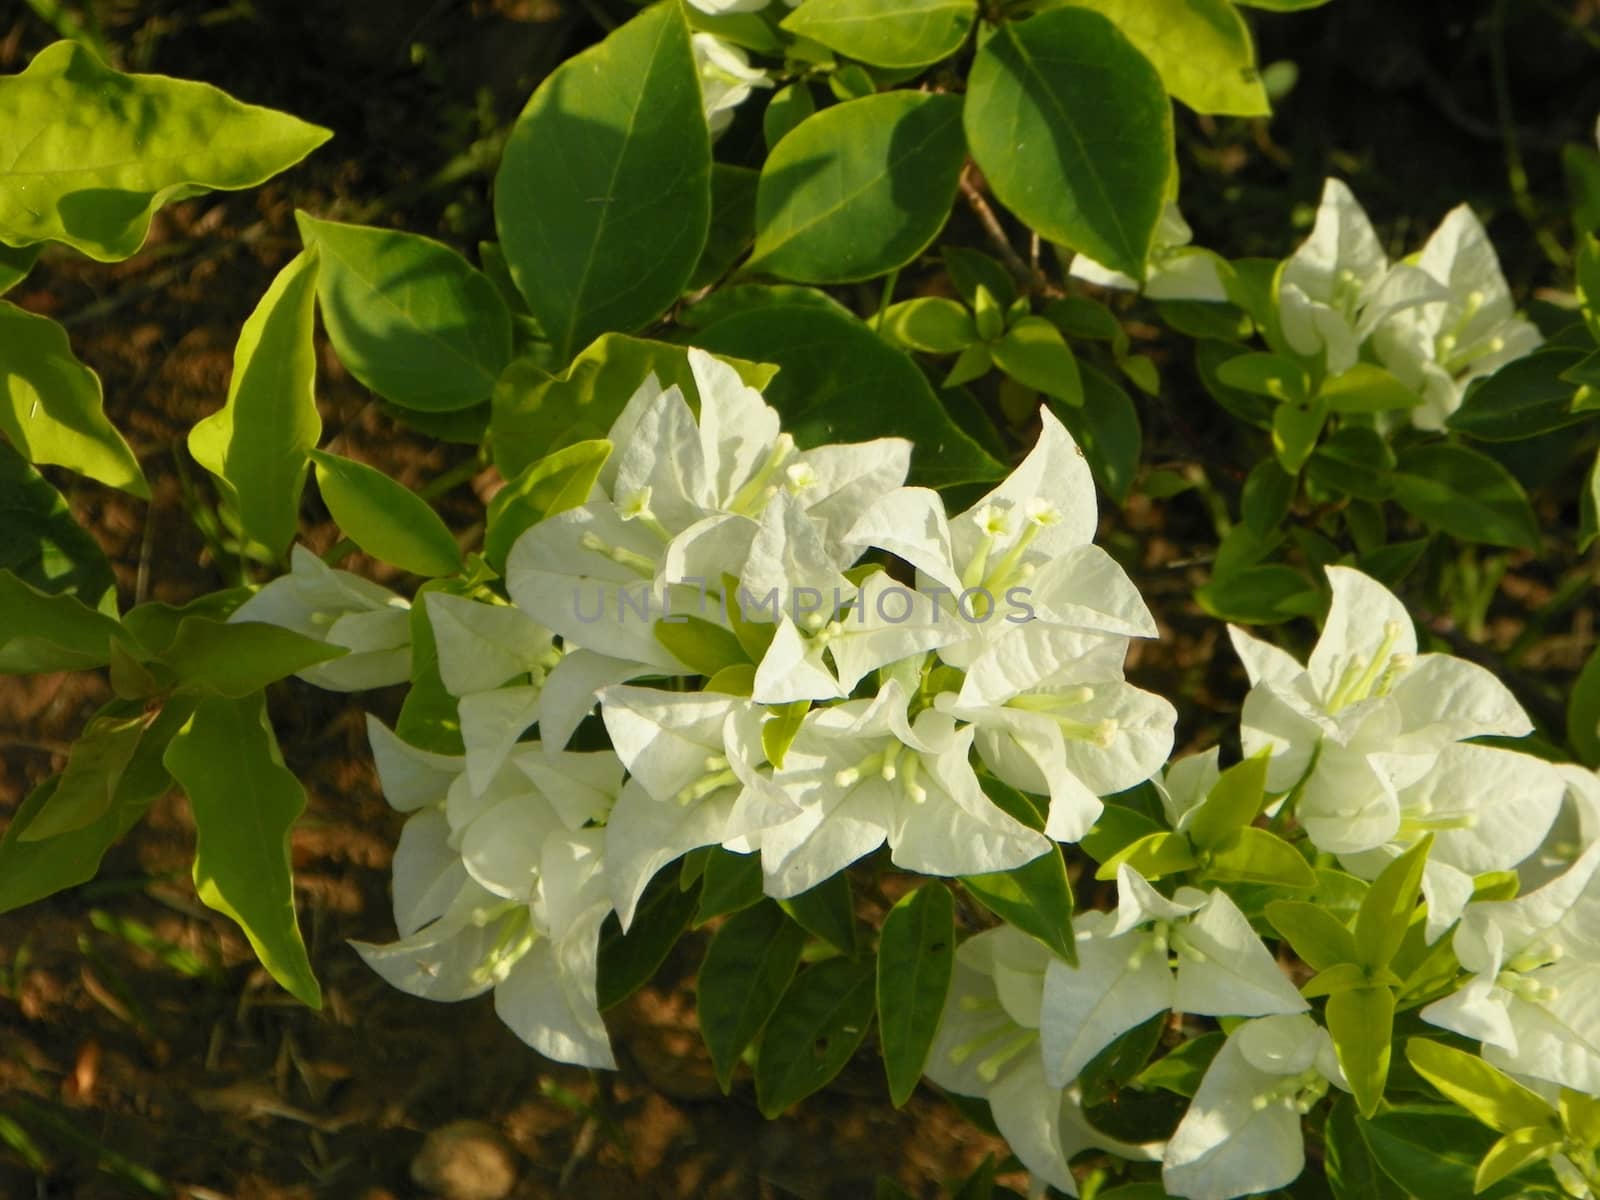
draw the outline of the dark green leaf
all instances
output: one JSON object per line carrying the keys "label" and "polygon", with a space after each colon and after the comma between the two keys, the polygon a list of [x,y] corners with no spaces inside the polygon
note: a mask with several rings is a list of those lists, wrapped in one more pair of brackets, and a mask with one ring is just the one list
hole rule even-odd
{"label": "dark green leaf", "polygon": [[965,40],[977,17],[976,0],[811,0],[782,20],[783,29],[817,42],[846,57],[879,67],[910,68],[929,65],[954,53]]}
{"label": "dark green leaf", "polygon": [[1037,939],[1069,963],[1076,963],[1076,950],[1071,921],[1074,899],[1063,856],[1058,847],[1011,871],[963,876],[961,881],[975,900],[1011,925]]}
{"label": "dark green leaf", "polygon": [[601,932],[596,983],[597,1004],[602,1010],[614,1007],[651,979],[692,922],[700,895],[692,886],[685,891],[664,874],[652,883],[638,905],[628,931],[624,935],[614,913],[608,916]]}
{"label": "dark green leaf", "polygon": [[701,925],[714,918],[748,908],[763,899],[762,874],[759,854],[736,854],[716,846],[706,863],[698,908],[694,918],[694,925]]}
{"label": "dark green leaf", "polygon": [[1333,1103],[1324,1127],[1325,1169],[1329,1185],[1336,1200],[1410,1200],[1409,1194],[1402,1189],[1380,1169],[1359,1130],[1355,1104],[1347,1095],[1340,1095]]}
{"label": "dark green leaf", "polygon": [[844,1068],[864,1038],[873,1018],[873,965],[834,958],[808,968],[792,981],[767,1022],[754,1073],[758,1104],[763,1115],[772,1120],[794,1104],[822,1088]]}
{"label": "dark green leaf", "polygon": [[0,569],[0,674],[27,674],[93,668],[109,663],[111,641],[125,637],[121,626],[114,620],[70,595],[46,593],[17,578],[9,569]]}
{"label": "dark green leaf", "polygon": [[701,1030],[722,1089],[727,1092],[737,1060],[762,1029],[780,1001],[798,963],[806,935],[800,926],[791,921],[775,901],[765,900],[755,906],[733,914],[717,932],[706,953],[697,982],[697,1012]]}
{"label": "dark green leaf", "polygon": [[196,614],[182,618],[169,645],[160,652],[159,661],[176,673],[179,688],[186,692],[242,699],[272,683],[314,664],[343,656],[345,648],[313,639],[273,624],[246,621],[231,623]]}
{"label": "dark green leaf", "polygon": [[103,551],[93,536],[75,521],[63,497],[9,445],[0,441],[0,569],[8,570],[25,583],[46,593],[70,595],[95,609],[115,606],[115,582]]}
{"label": "dark green leaf", "polygon": [[1565,349],[1544,349],[1537,353],[1512,361],[1472,387],[1460,407],[1448,417],[1446,424],[1452,430],[1486,441],[1511,441],[1537,436],[1586,419],[1583,414],[1571,412],[1575,385],[1561,376],[1584,359],[1583,352]]}
{"label": "dark green leaf", "polygon": [[778,902],[784,911],[804,929],[847,956],[853,956],[856,951],[856,929],[853,897],[847,875],[841,871],[805,892]]}
{"label": "dark green leaf", "polygon": [[1394,499],[1409,512],[1441,531],[1471,542],[1537,549],[1540,543],[1539,523],[1520,485],[1502,465],[1467,447],[1445,444],[1410,447],[1399,454],[1393,493]]}
{"label": "dark green leaf", "polygon": [[909,1099],[923,1072],[944,1006],[953,972],[955,947],[954,904],[948,889],[938,882],[928,882],[900,899],[885,918],[879,943],[876,986],[880,1041],[892,1104],[898,1109]]}

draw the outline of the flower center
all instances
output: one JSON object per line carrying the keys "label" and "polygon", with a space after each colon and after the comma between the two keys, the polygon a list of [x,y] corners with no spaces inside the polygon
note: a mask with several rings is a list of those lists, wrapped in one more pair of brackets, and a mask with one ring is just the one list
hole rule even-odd
{"label": "flower center", "polygon": [[777,485],[773,481],[773,476],[788,464],[796,449],[792,436],[787,433],[780,433],[774,441],[773,445],[762,465],[739,490],[729,503],[728,510],[736,515],[755,516],[777,490]]}
{"label": "flower center", "polygon": [[480,985],[504,980],[512,968],[534,944],[538,935],[532,924],[530,911],[526,904],[512,901],[503,912],[502,922],[494,942],[472,973],[473,982]]}
{"label": "flower center", "polygon": [[625,547],[612,545],[591,530],[583,533],[580,539],[581,548],[603,555],[611,561],[632,571],[644,578],[653,579],[656,572],[656,563],[646,555]]}
{"label": "flower center", "polygon": [[680,788],[674,799],[679,806],[684,807],[704,799],[722,788],[736,786],[739,782],[738,776],[731,768],[726,755],[708,754],[701,765],[706,773],[696,780]]}
{"label": "flower center", "polygon": [[1385,623],[1383,639],[1371,660],[1357,653],[1349,659],[1327,700],[1327,710],[1331,715],[1358,701],[1389,694],[1398,678],[1414,663],[1414,656],[1406,653],[1394,653],[1394,647],[1402,632],[1399,621],[1391,620]]}

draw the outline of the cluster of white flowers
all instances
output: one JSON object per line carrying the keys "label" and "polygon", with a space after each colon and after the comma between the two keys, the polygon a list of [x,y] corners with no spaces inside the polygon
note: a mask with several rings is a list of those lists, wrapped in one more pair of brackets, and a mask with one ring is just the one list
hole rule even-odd
{"label": "cluster of white flowers", "polygon": [[1423,400],[1410,414],[1418,428],[1438,430],[1461,403],[1467,384],[1536,349],[1543,339],[1534,325],[1518,317],[1494,249],[1479,219],[1464,203],[1451,211],[1415,256],[1391,265],[1365,211],[1343,181],[1327,179],[1311,235],[1283,264],[1277,280],[1278,314],[1284,339],[1296,353],[1320,359],[1335,376],[1355,365],[1364,349]]}
{"label": "cluster of white flowers", "polygon": [[[768,404],[727,363],[689,350],[696,401],[650,377],[610,428],[611,451],[585,503],[537,522],[511,548],[501,594],[428,591],[423,602],[443,686],[455,698],[463,754],[433,754],[371,720],[370,735],[385,796],[408,817],[393,866],[397,943],[357,949],[395,987],[441,1001],[494,991],[497,1013],[528,1044],[562,1062],[613,1065],[595,990],[600,928],[612,912],[626,931],[653,876],[699,846],[758,855],[766,894],[793,898],[886,844],[897,867],[937,877],[1008,871],[1089,834],[1110,795],[1153,780],[1172,830],[1190,831],[1220,775],[1216,750],[1168,764],[1175,709],[1122,677],[1129,642],[1157,630],[1131,579],[1093,542],[1097,500],[1081,450],[1047,409],[1033,450],[995,490],[953,518],[935,492],[905,485],[913,447],[900,439],[799,449]],[[1491,672],[1447,655],[1419,654],[1411,620],[1394,595],[1355,569],[1331,567],[1332,609],[1307,664],[1237,628],[1230,633],[1252,683],[1240,720],[1244,753],[1264,757],[1269,813],[1304,831],[1306,857],[1365,879],[1430,835],[1423,884],[1430,944],[1452,932],[1461,985],[1421,1009],[1424,1020],[1482,1042],[1484,1057],[1540,1087],[1600,1092],[1600,925],[1600,780],[1475,738],[1528,734],[1528,716]],[[1303,1169],[1300,1116],[1346,1079],[1327,1032],[1237,901],[1222,887],[1179,886],[1167,894],[1124,860],[1116,866],[1117,909],[1075,919],[1076,963],[1007,925],[964,942],[926,1072],[941,1087],[988,1100],[1001,1132],[1037,1179],[1076,1195],[1070,1158],[1088,1148],[1158,1163],[1170,1195],[1219,1200],[1285,1185]],[[1096,1131],[1085,1114],[1079,1074],[1120,1035],[1164,1012],[1220,1019],[1229,1032],[1171,1139],[1127,1144]],[[305,673],[324,687],[393,683],[410,662],[403,601],[297,551],[293,569],[239,611],[349,646],[357,653]],[[986,777],[1039,797],[1047,815],[1040,833],[989,800]],[[1521,872],[1527,892],[1516,900],[1473,899],[1486,873]]]}

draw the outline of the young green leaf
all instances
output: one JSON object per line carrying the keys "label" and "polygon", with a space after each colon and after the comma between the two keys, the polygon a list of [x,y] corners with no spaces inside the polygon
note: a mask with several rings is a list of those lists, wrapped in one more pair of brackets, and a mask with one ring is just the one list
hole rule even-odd
{"label": "young green leaf", "polygon": [[112,641],[123,638],[125,633],[116,620],[82,603],[71,595],[46,593],[17,578],[10,570],[0,569],[0,675],[87,669],[106,665],[110,660]]}
{"label": "young green leaf", "polygon": [[544,519],[580,505],[586,500],[613,448],[608,440],[596,439],[576,443],[532,463],[495,493],[487,507],[484,558],[496,571],[503,572],[511,546],[520,534]]}
{"label": "young green leaf", "polygon": [[1192,815],[1187,832],[1192,843],[1200,849],[1215,849],[1254,820],[1264,801],[1269,752],[1262,751],[1224,770]]}
{"label": "young green leaf", "polygon": [[1079,250],[1099,263],[1141,279],[1166,197],[1173,160],[1173,126],[1169,100],[1156,69],[1107,18],[1082,8],[1064,7],[1000,25],[979,51],[970,72],[964,119],[971,152],[999,200],[1044,238]]}
{"label": "young green leaf", "polygon": [[315,464],[318,487],[324,502],[341,530],[366,553],[379,560],[424,577],[449,576],[461,569],[461,550],[446,525],[426,501],[395,480],[367,465],[314,449],[308,453]]}
{"label": "young green leaf", "polygon": [[1266,906],[1266,917],[1273,928],[1289,942],[1296,955],[1315,970],[1323,971],[1342,963],[1356,962],[1357,952],[1354,936],[1346,925],[1324,907],[1311,901],[1289,900],[1274,900]]}
{"label": "young green leaf", "polygon": [[732,915],[716,934],[708,948],[698,977],[696,1006],[700,1027],[720,1085],[725,1093],[730,1089],[733,1070],[740,1056],[759,1033],[779,1003],[796,968],[806,933],[773,901],[767,900]]}
{"label": "young green leaf", "polygon": [[22,74],[0,78],[0,127],[6,130],[9,166],[0,171],[0,240],[15,246],[48,239],[63,242],[98,260],[113,261],[132,255],[145,240],[152,213],[170,200],[206,189],[234,190],[252,187],[294,164],[331,136],[329,131],[281,113],[241,103],[211,85],[154,75],[127,75],[106,68],[80,43],[62,40],[40,51]]}
{"label": "young green leaf", "polygon": [[885,919],[878,948],[876,993],[881,1045],[891,1101],[897,1109],[906,1103],[920,1079],[936,1033],[953,972],[955,947],[954,904],[948,888],[937,882],[928,882],[898,900]]}
{"label": "young green leaf", "polygon": [[1387,865],[1371,885],[1358,910],[1353,931],[1357,962],[1374,969],[1388,966],[1404,939],[1420,897],[1423,870],[1433,837],[1428,833],[1415,845]]}
{"label": "young green leaf", "polygon": [[165,750],[164,765],[188,795],[196,826],[194,880],[201,902],[239,923],[264,967],[283,987],[312,1008],[321,1008],[321,995],[295,917],[289,845],[290,829],[305,806],[305,794],[297,778],[284,766],[268,719],[264,696],[258,694],[240,699],[204,699]]}
{"label": "young green leaf", "polygon": [[513,278],[563,361],[604,331],[632,331],[653,319],[677,298],[696,266],[708,236],[711,208],[711,144],[688,27],[680,4],[659,4],[648,8],[595,45],[566,60],[541,83],[512,128],[494,184],[495,223]]}
{"label": "young green leaf", "polygon": [[921,297],[893,304],[884,312],[877,331],[898,348],[936,354],[951,354],[959,352],[979,339],[972,313],[958,302],[944,297]]}
{"label": "young green leaf", "polygon": [[745,270],[811,283],[841,283],[873,278],[911,262],[934,238],[947,219],[966,152],[961,125],[961,101],[955,96],[897,90],[838,104],[806,119],[775,147],[763,167],[757,193],[755,248]]}
{"label": "young green leaf", "polygon": [[1372,1117],[1382,1100],[1389,1069],[1395,1002],[1394,992],[1387,986],[1369,986],[1336,992],[1328,997],[1325,1013],[1327,1027],[1357,1106],[1363,1116]]}
{"label": "young green leaf", "polygon": [[1528,1127],[1509,1132],[1493,1145],[1480,1162],[1474,1178],[1474,1193],[1481,1193],[1514,1173],[1548,1158],[1562,1149],[1564,1140],[1562,1132],[1557,1128]]}
{"label": "young green leaf", "polygon": [[359,381],[391,403],[428,412],[470,408],[489,399],[497,376],[512,356],[511,315],[492,282],[451,249],[431,239],[399,231],[325,221],[297,211],[296,218],[304,243],[320,251],[317,293],[325,325],[341,362]]}
{"label": "young green leaf", "polygon": [[1220,882],[1254,883],[1293,889],[1307,889],[1316,886],[1317,875],[1300,853],[1290,843],[1266,829],[1249,827],[1237,831],[1230,839],[1213,852],[1206,869],[1208,878]]}
{"label": "young green leaf", "polygon": [[1199,864],[1187,838],[1177,833],[1163,831],[1144,836],[1120,850],[1102,863],[1095,873],[1096,880],[1110,880],[1116,878],[1118,867],[1125,863],[1149,881],[1166,875],[1188,870]]}
{"label": "young green leaf", "polygon": [[995,365],[1017,382],[1063,401],[1066,405],[1077,406],[1083,402],[1083,387],[1076,358],[1055,325],[1042,316],[1024,316],[988,345]]}
{"label": "young green leaf", "polygon": [[781,22],[783,28],[802,37],[808,38],[856,61],[886,68],[912,68],[930,65],[954,53],[962,45],[977,18],[976,0],[808,0],[804,7],[797,8]]}
{"label": "young green leaf", "polygon": [[318,262],[315,250],[305,250],[280,271],[242,329],[234,354],[233,371],[225,407],[198,422],[187,435],[190,454],[214,476],[236,507],[244,533],[276,557],[283,556],[296,532],[301,494],[308,469],[308,455],[320,436],[321,420],[315,402],[315,352],[312,340]]}
{"label": "young green leaf", "polygon": [[103,414],[101,385],[97,375],[73,356],[65,329],[55,322],[0,300],[0,430],[29,462],[63,466],[147,500],[150,490],[132,450]]}
{"label": "young green leaf", "polygon": [[1497,1131],[1507,1133],[1529,1126],[1540,1126],[1559,1131],[1560,1124],[1556,1110],[1537,1094],[1474,1054],[1423,1038],[1411,1038],[1406,1041],[1406,1056],[1412,1067],[1448,1098]]}
{"label": "young green leaf", "polygon": [[765,1118],[773,1119],[832,1080],[850,1060],[866,1035],[873,1016],[873,965],[834,958],[809,967],[792,981],[767,1022],[754,1072],[758,1106]]}

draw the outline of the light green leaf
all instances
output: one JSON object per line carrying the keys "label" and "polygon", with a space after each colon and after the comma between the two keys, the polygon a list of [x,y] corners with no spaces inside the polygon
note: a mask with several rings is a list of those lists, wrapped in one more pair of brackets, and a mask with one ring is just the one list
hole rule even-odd
{"label": "light green leaf", "polygon": [[236,508],[244,533],[262,545],[274,558],[283,556],[296,531],[300,498],[308,468],[308,453],[320,437],[321,421],[315,402],[315,354],[312,338],[318,263],[315,249],[304,250],[279,273],[243,327],[235,349],[233,371],[225,406],[192,427],[187,441],[191,455],[215,477]]}
{"label": "light green leaf", "polygon": [[839,283],[872,278],[909,263],[931,243],[948,216],[966,151],[961,125],[961,101],[955,96],[897,90],[836,105],[807,118],[775,147],[763,167],[756,197],[756,244],[746,270],[804,282]]}
{"label": "light green leaf", "polygon": [[1357,912],[1353,932],[1357,961],[1373,969],[1386,967],[1393,959],[1405,937],[1420,898],[1423,870],[1433,839],[1430,832],[1409,849],[1389,863],[1371,884]]}
{"label": "light green leaf", "polygon": [[1474,1180],[1474,1193],[1480,1193],[1514,1173],[1552,1156],[1563,1148],[1564,1138],[1560,1128],[1524,1128],[1507,1133],[1491,1147],[1479,1164]]}
{"label": "light green leaf", "polygon": [[122,627],[114,620],[70,595],[46,593],[17,578],[10,570],[0,568],[0,674],[26,674],[85,669],[107,665],[112,641],[123,637]]}
{"label": "light green leaf", "polygon": [[1197,848],[1216,849],[1254,820],[1264,801],[1269,752],[1262,751],[1224,770],[1193,814],[1187,829],[1188,836]]}
{"label": "light green leaf", "polygon": [[359,381],[394,405],[428,411],[466,409],[489,400],[495,380],[512,355],[511,315],[492,282],[452,249],[430,239],[405,232],[320,220],[298,211],[296,217],[304,243],[319,249],[318,297],[327,331],[341,362]]}
{"label": "light green leaf", "polygon": [[1568,696],[1566,716],[1567,737],[1579,760],[1589,767],[1600,767],[1600,649],[1596,649],[1586,662]]}
{"label": "light green leaf", "polygon": [[1447,444],[1411,446],[1400,453],[1394,477],[1393,498],[1409,512],[1441,531],[1471,542],[1537,549],[1540,543],[1540,526],[1523,490],[1512,475],[1497,462],[1467,447]]}
{"label": "light green leaf", "polygon": [[1198,862],[1186,838],[1179,834],[1164,831],[1146,835],[1119,851],[1101,864],[1094,875],[1097,880],[1110,880],[1116,878],[1118,866],[1125,863],[1148,880],[1158,879],[1165,875],[1181,872],[1195,867]]}
{"label": "light green leaf", "polygon": [[754,1071],[758,1106],[764,1116],[773,1120],[794,1104],[822,1088],[844,1068],[862,1042],[871,1023],[873,1011],[873,970],[870,964],[834,958],[810,967],[792,981],[768,1022]]}
{"label": "light green leaf", "polygon": [[977,17],[976,0],[811,0],[782,20],[782,28],[819,43],[847,57],[876,66],[892,68],[909,68],[929,65],[953,54],[963,44]]}
{"label": "light green leaf", "polygon": [[272,683],[314,664],[343,656],[347,650],[262,621],[231,623],[196,614],[182,618],[171,641],[161,652],[157,661],[175,673],[180,692],[243,699]]}
{"label": "light green leaf", "polygon": [[100,482],[148,500],[150,490],[131,449],[103,414],[101,385],[98,376],[73,356],[65,330],[57,323],[0,300],[0,378],[5,388],[0,408],[0,430],[29,462],[65,466]]}
{"label": "light green leaf", "polygon": [[1295,848],[1279,836],[1265,829],[1249,827],[1237,831],[1230,840],[1214,851],[1206,868],[1207,877],[1218,882],[1252,883],[1299,889],[1316,887],[1317,875]]}
{"label": "light green leaf", "polygon": [[1543,1126],[1559,1135],[1560,1123],[1556,1110],[1537,1094],[1474,1054],[1423,1038],[1409,1038],[1406,1043],[1406,1056],[1411,1065],[1443,1094],[1493,1129],[1505,1134],[1528,1126]]}
{"label": "light green leaf", "polygon": [[284,766],[267,715],[263,694],[237,699],[214,698],[202,701],[166,750],[163,762],[188,796],[196,825],[194,880],[201,902],[239,923],[264,967],[283,987],[312,1008],[321,1008],[321,994],[296,922],[289,850],[290,829],[305,806],[305,794],[297,778]]}
{"label": "light green leaf", "polygon": [[1356,961],[1357,951],[1353,934],[1341,920],[1321,904],[1297,900],[1275,900],[1267,905],[1265,914],[1272,927],[1289,942],[1296,955],[1314,969],[1323,971],[1343,963]]}
{"label": "light green leaf", "polygon": [[1027,316],[1020,319],[988,346],[995,365],[1016,381],[1075,406],[1083,403],[1083,387],[1076,359],[1055,325],[1041,316]]}
{"label": "light green leaf", "polygon": [[1369,979],[1367,970],[1355,962],[1339,962],[1320,972],[1301,986],[1300,990],[1303,997],[1310,999],[1332,995],[1337,993],[1371,985],[1374,981]]}
{"label": "light green leaf", "polygon": [[151,720],[140,707],[116,700],[92,717],[71,748],[65,769],[57,779],[55,791],[49,802],[23,829],[18,840],[30,843],[77,831],[97,821],[112,809],[121,780]]}
{"label": "light green leaf", "polygon": [[62,495],[8,445],[0,441],[0,569],[8,570],[31,586],[48,593],[70,595],[95,608],[115,609],[115,581],[103,550],[91,534],[76,522]]}
{"label": "light green leaf", "polygon": [[466,595],[471,589],[460,577],[452,579],[433,579],[422,585],[413,601],[409,614],[412,655],[411,687],[406,694],[394,731],[401,739],[421,749],[448,755],[464,754],[456,697],[445,688],[439,668],[437,643],[428,614],[427,592],[438,591],[457,596]]}
{"label": "light green leaf", "polygon": [[1371,1117],[1381,1103],[1389,1069],[1395,998],[1389,987],[1371,986],[1337,992],[1327,998],[1325,1014],[1327,1027],[1359,1111],[1364,1117]]}
{"label": "light green leaf", "polygon": [[16,246],[49,239],[63,242],[102,262],[133,255],[144,241],[153,211],[169,201],[204,189],[249,189],[297,162],[331,136],[330,131],[268,109],[242,104],[210,85],[153,75],[126,75],[106,68],[77,42],[59,42],[41,51],[21,74],[0,79],[0,129],[5,129],[9,153],[0,158],[0,240]]}
{"label": "light green leaf", "polygon": [[484,541],[484,557],[495,570],[502,572],[511,546],[520,534],[541,520],[584,503],[613,448],[609,440],[597,439],[576,443],[532,463],[494,494],[487,507],[487,523]]}
{"label": "light green leaf", "polygon": [[900,1109],[910,1097],[921,1076],[939,1024],[953,972],[955,947],[954,904],[948,888],[937,882],[928,882],[898,900],[884,920],[878,948],[876,992],[880,1042],[892,1105]]}
{"label": "light green leaf", "polygon": [[606,330],[633,330],[652,320],[677,298],[695,268],[707,239],[711,209],[710,139],[686,22],[680,4],[652,5],[592,47],[566,60],[541,83],[513,127],[493,186],[496,228],[514,279],[563,361]]}
{"label": "light green leaf", "polygon": [[[774,768],[781,769],[788,750],[801,729],[805,715],[810,710],[810,702],[802,700],[783,705],[768,707],[769,715],[761,727],[761,742],[764,755]],[[750,648],[744,639],[741,643],[749,654]],[[737,604],[728,603],[730,609],[738,608]]]}
{"label": "light green leaf", "polygon": [[903,350],[914,350],[935,354],[957,353],[974,343],[979,338],[972,314],[959,302],[943,297],[921,297],[893,304],[884,311],[878,330],[890,343]]}
{"label": "light green leaf", "polygon": [[1384,412],[1412,408],[1421,402],[1421,396],[1405,386],[1389,372],[1376,364],[1360,362],[1339,375],[1325,380],[1318,393],[1331,412],[1343,414]]}
{"label": "light green leaf", "polygon": [[774,901],[767,900],[732,915],[716,934],[706,952],[698,978],[696,1007],[700,1028],[721,1087],[727,1093],[737,1059],[760,1032],[781,999],[796,968],[806,934]]}
{"label": "light green leaf", "polygon": [[1097,262],[1141,279],[1166,196],[1173,160],[1173,129],[1170,102],[1155,67],[1104,17],[1084,9],[1067,7],[1001,25],[979,51],[970,73],[964,120],[971,152],[998,198],[1041,237],[1083,252]]}
{"label": "light green leaf", "polygon": [[1247,25],[1228,0],[1179,0],[1155,5],[1147,0],[1070,0],[1075,4],[1099,11],[1113,22],[1156,67],[1169,93],[1199,113],[1261,117],[1271,111],[1256,65],[1254,48]]}
{"label": "light green leaf", "polygon": [[[693,407],[699,403],[686,347],[607,333],[585,349],[560,375],[550,375],[530,359],[515,359],[498,380],[493,399],[492,442],[497,467],[509,481],[552,453],[579,441],[603,439],[636,389],[653,373],[662,387],[678,386]],[[747,385],[762,390],[772,378],[776,368],[725,358]]]}
{"label": "light green leaf", "polygon": [[1006,469],[952,422],[920,371],[907,357],[883,342],[859,321],[811,306],[774,306],[727,318],[702,330],[695,340],[706,349],[777,364],[781,371],[765,391],[766,401],[781,413],[785,427],[802,447],[902,435],[915,440],[910,482],[934,487],[998,479]]}
{"label": "light green leaf", "polygon": [[455,574],[461,567],[461,551],[449,529],[426,501],[396,481],[365,464],[313,449],[308,453],[316,468],[317,482],[322,498],[340,529],[366,553],[379,560],[421,576],[432,577]]}
{"label": "light green leaf", "polygon": [[708,677],[715,676],[722,668],[750,662],[733,631],[685,612],[655,621],[654,629],[655,639],[696,673]]}
{"label": "light green leaf", "polygon": [[1288,474],[1296,474],[1314,450],[1328,416],[1327,403],[1321,398],[1309,401],[1287,401],[1278,405],[1273,414],[1272,427],[1272,439],[1273,449],[1279,463]]}

